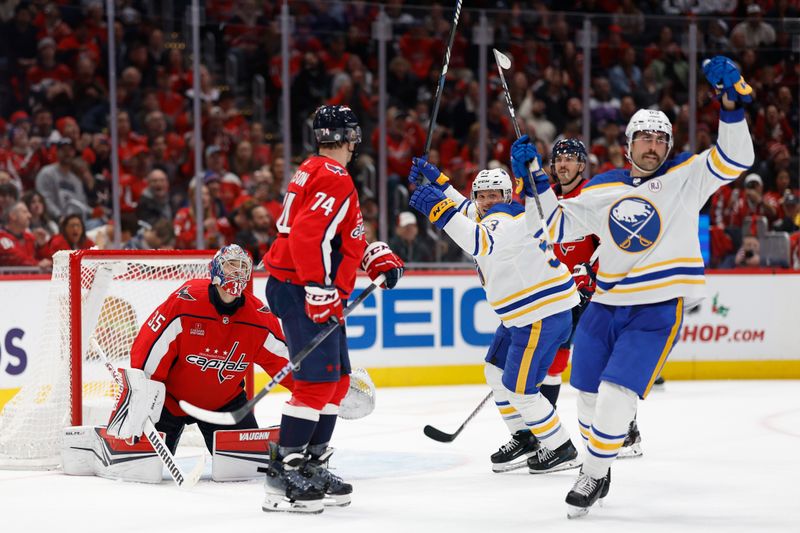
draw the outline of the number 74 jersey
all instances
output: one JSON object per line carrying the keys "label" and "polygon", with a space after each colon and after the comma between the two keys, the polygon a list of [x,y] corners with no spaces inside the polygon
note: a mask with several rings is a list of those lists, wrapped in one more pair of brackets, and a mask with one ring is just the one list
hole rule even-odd
{"label": "number 74 jersey", "polygon": [[268,252],[264,260],[265,269],[278,280],[304,286],[313,283],[325,286],[336,286],[343,298],[349,296],[354,287],[356,276],[366,245],[363,220],[357,193],[350,175],[337,161],[324,156],[314,155],[305,160],[292,177],[285,196],[281,215],[277,221],[278,237]]}

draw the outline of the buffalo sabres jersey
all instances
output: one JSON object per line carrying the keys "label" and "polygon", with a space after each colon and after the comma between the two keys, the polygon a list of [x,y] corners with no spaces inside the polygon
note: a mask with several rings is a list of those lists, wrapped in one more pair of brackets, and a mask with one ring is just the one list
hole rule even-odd
{"label": "buffalo sabres jersey", "polygon": [[444,229],[453,240],[464,250],[473,255],[489,303],[506,326],[520,327],[534,323],[546,317],[571,308],[580,302],[570,271],[553,256],[551,260],[545,256],[545,244],[533,235],[540,226],[538,216],[527,214],[523,206],[515,202],[508,204],[495,204],[481,220],[473,202],[466,199],[452,187],[448,187],[445,194],[459,205],[459,213],[452,217]]}
{"label": "buffalo sabres jersey", "polygon": [[595,176],[576,198],[558,200],[551,190],[546,191],[541,198],[551,237],[557,242],[572,241],[581,236],[594,234],[600,238],[597,288],[593,301],[610,305],[633,305],[659,302],[683,296],[688,306],[705,296],[704,266],[698,235],[698,213],[709,197],[720,187],[734,180],[754,162],[754,150],[742,109],[732,111],[722,111],[717,145],[696,155],[685,153],[667,162],[653,175],[647,178],[632,178],[628,170],[614,170]]}

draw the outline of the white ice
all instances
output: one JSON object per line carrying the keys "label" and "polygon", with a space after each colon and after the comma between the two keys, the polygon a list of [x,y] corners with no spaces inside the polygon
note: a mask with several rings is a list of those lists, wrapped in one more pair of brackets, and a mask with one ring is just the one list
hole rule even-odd
{"label": "white ice", "polygon": [[[664,531],[675,532],[800,532],[800,457],[800,381],[669,382],[640,405],[639,420],[645,456],[614,463],[611,491],[603,507],[593,507],[587,518],[567,520],[564,499],[578,471],[532,476],[524,470],[503,474],[491,473],[488,456],[510,437],[493,405],[489,403],[454,442],[445,445],[425,438],[421,428],[427,424],[453,432],[487,392],[482,386],[378,389],[376,412],[358,421],[340,421],[335,435],[333,464],[338,474],[355,485],[351,507],[327,509],[321,515],[305,516],[262,512],[262,482],[213,483],[208,473],[192,491],[180,491],[168,479],[156,486],[63,475],[58,472],[0,471],[0,529],[4,532],[137,532],[304,531],[366,533],[449,531],[490,533],[495,531],[576,532]],[[576,440],[575,392],[566,385],[559,401],[560,415]],[[265,398],[256,412],[262,424],[278,422],[280,406],[288,396],[278,394]],[[185,448],[178,456],[198,451]],[[180,461],[188,469],[189,456]]]}

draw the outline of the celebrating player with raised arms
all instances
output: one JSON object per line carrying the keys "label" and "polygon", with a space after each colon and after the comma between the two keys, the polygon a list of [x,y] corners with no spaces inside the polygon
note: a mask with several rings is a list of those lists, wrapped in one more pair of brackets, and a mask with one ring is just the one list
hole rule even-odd
{"label": "celebrating player with raised arms", "polygon": [[382,273],[385,277],[384,288],[393,288],[403,274],[403,262],[382,242],[365,243],[362,215],[355,187],[346,167],[361,139],[361,131],[352,109],[344,106],[323,106],[316,111],[313,126],[319,152],[305,160],[294,174],[288,187],[281,215],[277,221],[278,237],[265,257],[264,264],[270,275],[266,288],[266,297],[272,311],[282,320],[290,355],[300,352],[332,319],[342,325],[314,350],[294,373],[294,387],[291,399],[284,405],[279,444],[271,450],[272,459],[267,475],[264,511],[321,512],[324,504],[343,506],[350,503],[352,486],[328,471],[326,467],[331,451],[328,446],[334,430],[341,401],[348,391],[350,368],[342,304],[353,290],[359,265],[374,280]]}
{"label": "celebrating player with raised arms", "polygon": [[[481,171],[472,184],[472,200],[466,199],[451,186],[447,177],[423,158],[414,158],[409,180],[417,186],[409,204],[446,232],[463,249],[474,256],[480,278],[490,304],[501,320],[486,357],[485,376],[494,394],[495,402],[512,435],[512,440],[491,457],[493,471],[502,472],[528,465],[529,472],[535,474],[577,467],[577,453],[553,406],[539,391],[558,347],[569,337],[572,321],[570,309],[580,302],[570,272],[556,258],[548,259],[543,243],[532,235],[539,226],[538,218],[526,215],[524,206],[512,201],[512,180],[506,171],[500,168]],[[421,185],[422,176],[431,181],[430,185]]]}
{"label": "celebrating player with raised arms", "polygon": [[[717,144],[697,155],[685,153],[669,160],[673,142],[672,125],[663,112],[643,109],[634,114],[626,129],[628,155],[633,170],[613,170],[594,177],[577,197],[558,200],[541,171],[534,176],[551,234],[562,242],[594,234],[600,238],[597,289],[575,333],[571,384],[579,390],[578,406],[579,422],[588,442],[588,453],[576,483],[566,497],[569,517],[586,514],[590,506],[609,492],[611,465],[621,447],[639,399],[645,399],[679,337],[684,308],[693,305],[704,296],[704,267],[698,236],[698,212],[715,190],[734,180],[754,162],[754,151],[742,104],[751,101],[751,90],[732,61],[720,55],[704,63],[705,76],[722,101]],[[524,162],[537,160],[536,147],[521,139],[512,148],[512,157]]]}
{"label": "celebrating player with raised arms", "polygon": [[[229,411],[241,406],[248,400],[243,385],[246,372],[252,363],[256,363],[272,376],[288,363],[288,353],[279,321],[252,293],[244,291],[250,279],[253,260],[237,245],[229,245],[219,250],[210,262],[210,278],[190,280],[174,292],[155,310],[139,332],[131,348],[131,369],[123,371],[125,385],[109,421],[107,434],[124,439],[139,438],[148,417],[155,421],[156,429],[165,433],[165,442],[174,454],[185,425],[197,422],[208,449],[212,452],[214,431],[221,429],[252,429],[260,427],[252,413],[234,426],[220,426],[198,421],[186,415],[177,404],[180,399],[210,410]],[[287,388],[293,388],[292,378],[282,381]]]}

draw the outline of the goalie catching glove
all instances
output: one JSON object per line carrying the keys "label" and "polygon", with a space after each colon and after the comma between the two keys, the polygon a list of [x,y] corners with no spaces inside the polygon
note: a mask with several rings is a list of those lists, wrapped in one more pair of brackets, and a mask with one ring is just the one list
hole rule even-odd
{"label": "goalie catching glove", "polygon": [[135,443],[143,433],[145,424],[149,417],[154,423],[159,421],[165,397],[165,387],[164,383],[148,379],[143,371],[139,369],[119,369],[122,383],[118,399],[109,419],[107,430],[107,435],[127,441],[130,445]]}
{"label": "goalie catching glove", "polygon": [[743,78],[739,69],[732,60],[724,56],[716,56],[704,61],[702,66],[703,72],[710,85],[714,88],[717,98],[724,94],[733,102],[747,103],[752,102],[752,95],[753,89]]}
{"label": "goalie catching glove", "polygon": [[386,243],[379,241],[375,241],[367,246],[362,257],[361,263],[361,267],[373,281],[382,273],[385,277],[385,283],[381,284],[381,288],[388,289],[394,288],[404,273],[404,263],[389,247]]}

